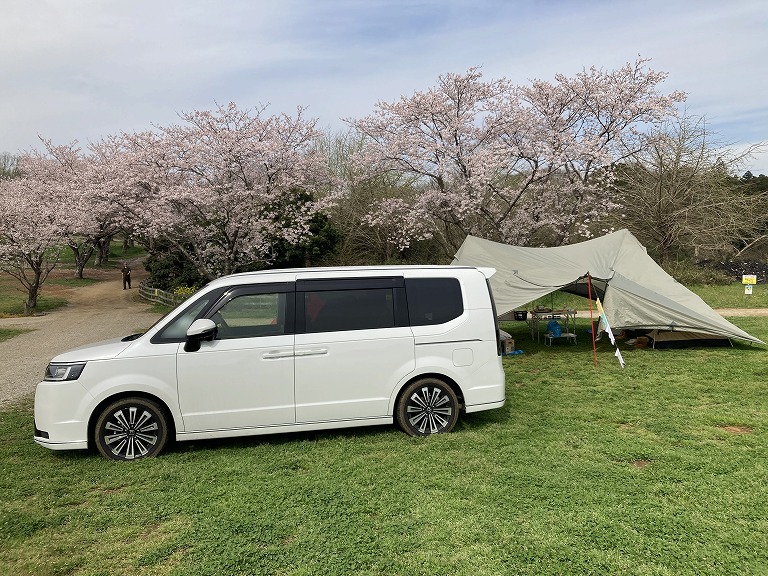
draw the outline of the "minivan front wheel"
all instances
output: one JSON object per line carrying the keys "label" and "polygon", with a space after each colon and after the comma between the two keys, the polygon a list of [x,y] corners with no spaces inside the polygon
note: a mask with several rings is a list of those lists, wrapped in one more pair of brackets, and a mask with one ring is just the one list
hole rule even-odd
{"label": "minivan front wheel", "polygon": [[144,398],[125,398],[112,403],[102,411],[96,423],[94,434],[96,447],[104,457],[115,460],[134,460],[140,458],[155,456],[162,451],[167,442],[168,436],[167,420],[163,412],[157,404]]}
{"label": "minivan front wheel", "polygon": [[444,382],[435,378],[423,378],[412,383],[404,390],[397,407],[397,422],[404,431],[412,436],[427,436],[432,434],[450,432],[453,428],[458,418],[459,405],[457,397],[452,388]]}

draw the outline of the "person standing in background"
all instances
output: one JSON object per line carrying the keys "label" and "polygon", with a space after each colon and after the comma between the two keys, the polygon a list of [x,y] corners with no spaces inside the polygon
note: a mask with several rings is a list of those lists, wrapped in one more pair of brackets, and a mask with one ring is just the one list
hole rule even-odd
{"label": "person standing in background", "polygon": [[127,288],[130,289],[131,287],[131,270],[127,263],[124,263],[121,270],[123,283],[123,291]]}

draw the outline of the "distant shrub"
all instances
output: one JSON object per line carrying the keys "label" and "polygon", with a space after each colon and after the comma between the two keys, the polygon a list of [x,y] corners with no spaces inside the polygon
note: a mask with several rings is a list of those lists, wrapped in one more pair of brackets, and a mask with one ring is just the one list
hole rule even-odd
{"label": "distant shrub", "polygon": [[197,290],[196,288],[187,286],[178,286],[173,289],[173,295],[186,299],[193,295]]}
{"label": "distant shrub", "polygon": [[705,265],[718,269],[728,276],[732,280],[741,281],[743,275],[755,275],[758,283],[761,284],[768,282],[768,263],[756,260],[733,260],[729,261],[708,261]]}
{"label": "distant shrub", "polygon": [[171,245],[158,242],[143,264],[150,275],[150,283],[153,287],[168,291],[173,291],[178,287],[203,286],[207,281],[183,256],[180,251]]}
{"label": "distant shrub", "polygon": [[733,278],[722,269],[715,266],[708,262],[703,262],[697,263],[688,261],[672,263],[663,266],[664,270],[683,285],[727,285],[733,282]]}

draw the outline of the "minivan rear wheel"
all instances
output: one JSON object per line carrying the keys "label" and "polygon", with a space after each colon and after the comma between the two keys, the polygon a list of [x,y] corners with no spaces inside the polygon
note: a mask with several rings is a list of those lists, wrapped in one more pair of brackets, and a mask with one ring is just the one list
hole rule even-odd
{"label": "minivan rear wheel", "polygon": [[424,378],[411,383],[404,391],[397,406],[397,422],[404,431],[412,436],[427,436],[433,434],[450,432],[455,425],[458,418],[459,405],[457,397],[452,388],[444,382],[436,378]]}
{"label": "minivan rear wheel", "polygon": [[131,460],[155,456],[161,452],[167,443],[168,437],[167,420],[162,410],[156,403],[144,398],[125,398],[112,403],[102,411],[96,423],[94,434],[96,447],[104,457],[115,460]]}

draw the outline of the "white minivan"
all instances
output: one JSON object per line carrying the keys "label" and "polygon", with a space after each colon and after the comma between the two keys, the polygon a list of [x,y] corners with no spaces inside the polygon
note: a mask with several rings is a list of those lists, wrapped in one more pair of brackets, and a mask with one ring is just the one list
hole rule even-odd
{"label": "white minivan", "polygon": [[453,266],[406,266],[398,267],[359,267],[274,270],[232,275],[216,279],[163,318],[145,333],[74,349],[53,358],[35,392],[35,442],[55,450],[97,448],[107,459],[128,460],[159,454],[170,439],[189,440],[397,423],[410,435],[426,435],[451,431],[459,414],[503,407],[505,400],[505,385],[495,307],[488,279],[496,270]]}

